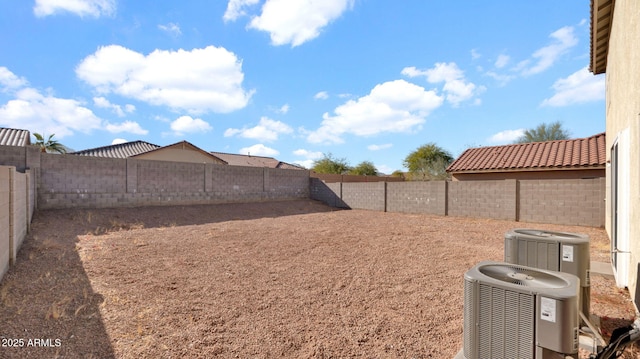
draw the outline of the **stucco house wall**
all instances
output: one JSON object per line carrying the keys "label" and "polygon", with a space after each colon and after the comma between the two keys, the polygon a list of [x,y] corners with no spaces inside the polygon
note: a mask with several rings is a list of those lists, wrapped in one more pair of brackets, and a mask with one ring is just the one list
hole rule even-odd
{"label": "stucco house wall", "polygon": [[135,156],[136,159],[153,160],[157,160],[179,162],[205,163],[222,164],[226,164],[221,160],[215,158],[215,157],[190,148],[172,148],[162,148]]}
{"label": "stucco house wall", "polygon": [[[606,67],[606,140],[609,151],[607,155],[608,164],[611,159],[611,148],[617,144],[618,148],[619,169],[617,179],[618,195],[618,240],[628,242],[628,268],[626,273],[618,273],[616,277],[619,285],[628,286],[631,294],[636,300],[636,306],[640,302],[638,297],[638,272],[640,268],[640,69],[640,30],[640,0],[616,0],[612,18]],[[607,169],[606,199],[608,204],[612,203],[611,183],[612,177],[610,163]],[[612,209],[609,204],[606,211],[606,229],[611,237]]]}
{"label": "stucco house wall", "polygon": [[452,174],[452,181],[458,181],[483,180],[503,180],[507,179],[526,180],[537,180],[560,179],[577,179],[598,178],[605,177],[605,169],[589,169],[587,170],[556,170],[534,171],[521,171],[517,172],[509,171],[497,172],[493,171],[469,173],[456,173]]}

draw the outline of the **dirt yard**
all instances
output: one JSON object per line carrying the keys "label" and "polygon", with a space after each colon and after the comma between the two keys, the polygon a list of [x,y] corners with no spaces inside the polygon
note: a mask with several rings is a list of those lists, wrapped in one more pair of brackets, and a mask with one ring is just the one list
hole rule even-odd
{"label": "dirt yard", "polygon": [[[463,320],[463,273],[482,260],[502,260],[505,231],[523,227],[586,233],[591,237],[592,260],[608,261],[608,241],[602,229],[489,220],[351,210],[338,211],[313,201],[92,210],[54,210],[37,212],[16,266],[11,269],[0,284],[0,358],[452,358],[461,349]],[[631,321],[635,315],[627,291],[616,288],[612,280],[595,274],[592,279],[592,312],[602,317],[604,334]],[[640,350],[635,346],[626,356],[633,359]]]}

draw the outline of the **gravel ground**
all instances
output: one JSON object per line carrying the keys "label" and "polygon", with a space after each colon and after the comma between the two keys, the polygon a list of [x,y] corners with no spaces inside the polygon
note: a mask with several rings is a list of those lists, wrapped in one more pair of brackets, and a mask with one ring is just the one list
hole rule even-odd
{"label": "gravel ground", "polygon": [[[604,229],[481,219],[334,209],[313,201],[87,210],[53,210],[36,212],[31,232],[19,254],[18,262],[0,284],[0,358],[451,358],[461,349],[463,320],[463,273],[482,260],[503,260],[504,233],[513,228],[531,228],[584,233],[591,237],[592,260],[608,261],[608,241]],[[594,275],[592,279],[592,313],[601,317],[604,337],[617,327],[631,323],[635,314],[627,290],[616,288],[612,279]],[[625,358],[638,358],[639,346],[628,349]]]}

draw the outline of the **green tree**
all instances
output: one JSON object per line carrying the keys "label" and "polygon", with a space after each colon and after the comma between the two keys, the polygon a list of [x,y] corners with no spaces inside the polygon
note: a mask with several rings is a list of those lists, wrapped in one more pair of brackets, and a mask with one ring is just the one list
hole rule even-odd
{"label": "green tree", "polygon": [[66,147],[56,140],[52,139],[56,134],[51,134],[45,141],[45,136],[38,133],[33,134],[36,139],[35,145],[40,147],[42,153],[60,153],[62,154],[67,153]]}
{"label": "green tree", "polygon": [[312,170],[317,173],[336,174],[343,174],[349,171],[350,167],[346,159],[342,158],[338,159],[333,157],[331,153],[327,154],[324,154],[322,159],[315,160],[313,165]]}
{"label": "green tree", "polygon": [[393,177],[405,178],[405,173],[403,171],[399,170],[395,170],[391,175]]}
{"label": "green tree", "polygon": [[563,128],[561,122],[558,121],[547,124],[548,123],[543,123],[532,129],[526,129],[522,136],[515,141],[515,143],[522,143],[541,142],[557,140],[564,140],[569,139],[570,135],[569,131]]}
{"label": "green tree", "polygon": [[375,166],[372,162],[368,161],[364,161],[352,168],[349,172],[349,174],[355,175],[376,176],[377,176],[378,172]]}
{"label": "green tree", "polygon": [[404,160],[403,165],[408,169],[412,179],[415,180],[429,180],[446,179],[447,177],[446,168],[453,160],[452,154],[433,143],[428,143],[411,152]]}

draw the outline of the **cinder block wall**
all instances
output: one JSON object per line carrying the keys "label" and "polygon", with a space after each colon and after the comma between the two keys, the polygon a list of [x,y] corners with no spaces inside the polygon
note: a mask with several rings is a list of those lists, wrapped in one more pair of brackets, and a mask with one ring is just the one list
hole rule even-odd
{"label": "cinder block wall", "polygon": [[598,227],[603,227],[605,218],[605,178],[596,179],[578,179],[557,181],[551,180],[521,180],[519,184],[520,212],[519,219],[523,221],[545,223],[577,225],[584,225]]}
{"label": "cinder block wall", "polygon": [[386,182],[370,182],[368,183],[342,183],[342,200],[347,207],[354,208],[381,211],[386,211]]}
{"label": "cinder block wall", "polygon": [[446,215],[447,201],[447,182],[443,181],[416,182],[391,182],[387,183],[387,211],[392,212],[419,213],[425,213],[439,215]]}
{"label": "cinder block wall", "polygon": [[310,184],[311,198],[322,201],[332,206],[359,209],[369,209],[393,212],[424,213],[455,216],[517,220],[527,222],[578,225],[604,227],[605,213],[604,195],[606,190],[604,178],[557,180],[503,180],[443,182],[445,181],[387,183],[385,188],[379,183],[327,183],[312,177]]}
{"label": "cinder block wall", "polygon": [[345,205],[341,198],[342,190],[342,183],[338,182],[325,183],[325,182],[317,178],[310,178],[310,198],[316,200],[320,201],[330,206],[340,208],[346,208],[346,203]]}
{"label": "cinder block wall", "polygon": [[517,180],[497,180],[495,181],[454,181],[448,183],[448,215],[454,216],[473,217],[479,217],[512,220],[517,220],[516,205],[516,194]]}
{"label": "cinder block wall", "polygon": [[[290,198],[309,198],[309,181],[308,172],[304,171],[288,169],[283,169],[263,168],[264,178],[264,193],[267,199]],[[301,177],[300,172],[304,172],[307,174]]]}
{"label": "cinder block wall", "polygon": [[30,196],[29,192],[32,185],[30,173],[22,173],[16,172],[16,168],[12,166],[0,166],[0,279],[4,276],[10,265],[15,264],[18,252],[29,230],[30,216],[34,211],[29,200]]}
{"label": "cinder block wall", "polygon": [[[46,154],[42,153],[40,164],[40,182],[38,194],[73,194],[108,193],[126,193],[126,159],[111,159],[95,157],[66,155]],[[61,197],[61,201],[67,197]]]}
{"label": "cinder block wall", "polygon": [[[136,188],[136,192],[149,193],[176,193],[189,192],[205,192],[204,180],[205,164],[161,161],[149,160],[127,160],[134,164],[137,172]],[[122,187],[118,186],[118,192],[124,192],[125,181],[117,181],[122,183]]]}
{"label": "cinder block wall", "polygon": [[[1,160],[0,165],[9,166],[14,166],[18,172],[23,172],[27,166],[26,164],[27,160],[27,151],[26,147],[10,146],[0,146],[0,150]],[[36,151],[38,150],[34,148]]]}
{"label": "cinder block wall", "polygon": [[0,280],[8,270],[11,256],[10,243],[10,190],[11,173],[12,167],[0,166]]}
{"label": "cinder block wall", "polygon": [[29,210],[28,207],[28,182],[27,174],[17,172],[12,169],[11,201],[10,205],[11,217],[11,263],[15,264],[18,252],[27,234],[28,224],[30,221],[28,217]]}
{"label": "cinder block wall", "polygon": [[56,208],[86,207],[91,208],[108,207],[239,202],[309,198],[309,171],[248,167],[211,164],[129,159],[114,159],[67,155],[42,154],[39,166],[38,206],[43,209]]}

